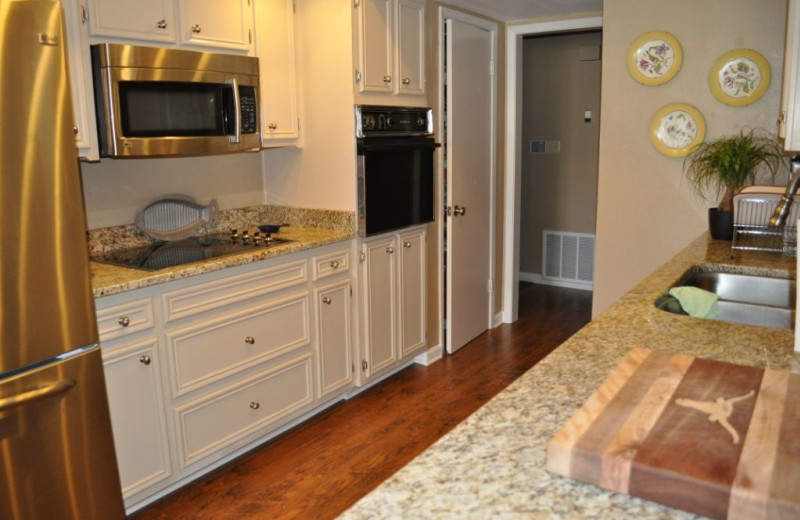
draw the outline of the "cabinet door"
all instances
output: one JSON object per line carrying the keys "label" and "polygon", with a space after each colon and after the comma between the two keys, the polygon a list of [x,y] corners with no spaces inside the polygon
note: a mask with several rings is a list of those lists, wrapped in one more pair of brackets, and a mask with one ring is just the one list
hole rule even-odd
{"label": "cabinet door", "polygon": [[102,346],[105,376],[112,424],[123,494],[125,499],[168,478],[172,473],[158,363],[155,353],[157,339],[149,338],[139,342],[108,347],[106,343]]}
{"label": "cabinet door", "polygon": [[174,0],[139,0],[134,4],[127,0],[89,0],[89,35],[93,37],[110,37],[132,39],[139,39],[158,42],[175,42],[175,32],[177,27]]}
{"label": "cabinet door", "polygon": [[320,396],[324,396],[332,392],[349,386],[352,380],[352,369],[350,323],[350,280],[344,280],[314,290],[315,292],[318,326],[319,364],[319,388]]}
{"label": "cabinet door", "polygon": [[420,95],[425,93],[425,27],[425,3],[417,0],[398,0],[397,20],[396,29],[397,35],[396,58],[398,76],[395,82],[396,93]]}
{"label": "cabinet door", "polygon": [[293,0],[256,0],[256,45],[260,69],[260,80],[262,140],[264,146],[292,144],[299,138],[297,102],[297,93],[295,59],[294,20]]}
{"label": "cabinet door", "polygon": [[97,144],[97,131],[92,90],[92,81],[91,68],[89,57],[83,50],[87,45],[81,25],[88,22],[88,11],[78,4],[77,0],[62,2],[66,32],[69,71],[73,110],[75,121],[75,139],[79,157],[90,160],[99,160],[99,150]]}
{"label": "cabinet door", "polygon": [[368,242],[362,245],[365,258],[363,265],[364,305],[364,322],[365,356],[367,363],[365,375],[369,376],[391,365],[397,360],[396,335],[396,240],[390,237]]}
{"label": "cabinet door", "polygon": [[400,256],[399,269],[399,329],[400,334],[399,338],[401,357],[404,357],[423,348],[426,342],[425,327],[426,310],[425,285],[426,280],[425,259],[425,232],[421,231],[399,235],[399,252]]}
{"label": "cabinet door", "polygon": [[392,0],[361,0],[357,6],[358,44],[358,60],[360,69],[359,92],[392,92],[393,88],[394,49],[393,34],[393,17]]}
{"label": "cabinet door", "polygon": [[179,0],[181,26],[180,35],[180,43],[207,47],[246,51],[251,50],[252,38],[252,6],[250,0]]}

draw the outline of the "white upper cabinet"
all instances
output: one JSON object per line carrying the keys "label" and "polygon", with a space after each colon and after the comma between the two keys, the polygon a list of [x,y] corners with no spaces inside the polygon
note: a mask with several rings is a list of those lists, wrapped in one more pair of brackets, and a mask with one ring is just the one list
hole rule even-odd
{"label": "white upper cabinet", "polygon": [[183,46],[249,52],[252,47],[253,8],[250,0],[140,0],[134,3],[124,0],[78,0],[81,4],[82,16],[88,28],[87,32],[90,43],[112,40],[142,42],[160,45],[179,44]]}
{"label": "white upper cabinet", "polygon": [[149,41],[176,42],[177,14],[173,0],[139,0],[134,4],[127,0],[86,0],[87,4],[83,9],[88,9],[88,27],[89,35],[93,37],[108,37],[130,39],[141,39]]}
{"label": "white upper cabinet", "polygon": [[425,9],[425,4],[415,0],[398,0],[396,30],[398,43],[396,47],[397,78],[396,91],[402,94],[423,95],[425,78],[425,49],[424,45],[425,37],[424,31]]}
{"label": "white upper cabinet", "polygon": [[294,0],[255,0],[256,34],[256,53],[259,59],[260,75],[261,114],[261,127],[262,143],[263,147],[295,145],[299,137],[299,122],[295,57],[294,14]]}
{"label": "white upper cabinet", "polygon": [[780,119],[779,134],[784,140],[784,147],[786,151],[800,152],[800,0],[789,0],[788,6],[787,27],[783,82],[782,101]]}
{"label": "white upper cabinet", "polygon": [[425,83],[424,72],[425,2],[420,0],[355,0],[357,36],[356,40],[358,63],[356,78],[359,93],[370,93],[424,95]]}
{"label": "white upper cabinet", "polygon": [[187,45],[195,45],[223,49],[249,51],[252,43],[253,9],[251,5],[251,0],[178,0],[181,24],[180,43]]}

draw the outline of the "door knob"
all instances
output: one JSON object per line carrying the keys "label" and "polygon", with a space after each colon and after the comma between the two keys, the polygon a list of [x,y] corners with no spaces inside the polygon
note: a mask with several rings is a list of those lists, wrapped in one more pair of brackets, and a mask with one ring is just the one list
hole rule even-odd
{"label": "door knob", "polygon": [[466,209],[467,208],[456,205],[453,208],[453,213],[455,216],[459,216],[459,215],[463,216],[465,213]]}

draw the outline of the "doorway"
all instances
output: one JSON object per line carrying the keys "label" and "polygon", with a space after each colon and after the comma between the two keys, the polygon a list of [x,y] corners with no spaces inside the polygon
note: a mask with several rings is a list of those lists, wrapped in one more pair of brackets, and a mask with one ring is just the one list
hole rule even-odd
{"label": "doorway", "polygon": [[522,41],[524,36],[538,34],[550,34],[597,29],[602,29],[602,17],[591,17],[507,26],[506,44],[505,129],[506,140],[505,149],[505,165],[503,189],[505,205],[503,209],[503,266],[502,321],[508,323],[516,321],[518,317],[519,285],[520,220],[521,212],[521,142],[521,114],[519,109],[522,105],[521,73]]}
{"label": "doorway", "polygon": [[588,31],[525,36],[522,42],[521,166],[519,277],[521,281],[588,290],[592,290],[596,218],[600,105],[601,54],[602,32]]}

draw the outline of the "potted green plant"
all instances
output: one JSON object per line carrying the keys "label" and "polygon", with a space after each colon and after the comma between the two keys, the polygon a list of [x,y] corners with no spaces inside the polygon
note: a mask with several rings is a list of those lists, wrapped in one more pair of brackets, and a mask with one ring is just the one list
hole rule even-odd
{"label": "potted green plant", "polygon": [[754,183],[757,176],[762,172],[768,173],[772,181],[785,163],[782,149],[774,139],[758,134],[753,130],[746,132],[742,130],[738,135],[724,136],[715,140],[703,142],[687,156],[684,162],[684,169],[688,178],[699,195],[703,198],[708,188],[715,188],[718,194],[724,192],[717,208],[709,208],[709,227],[712,238],[731,241],[733,234],[733,197],[745,187]]}

